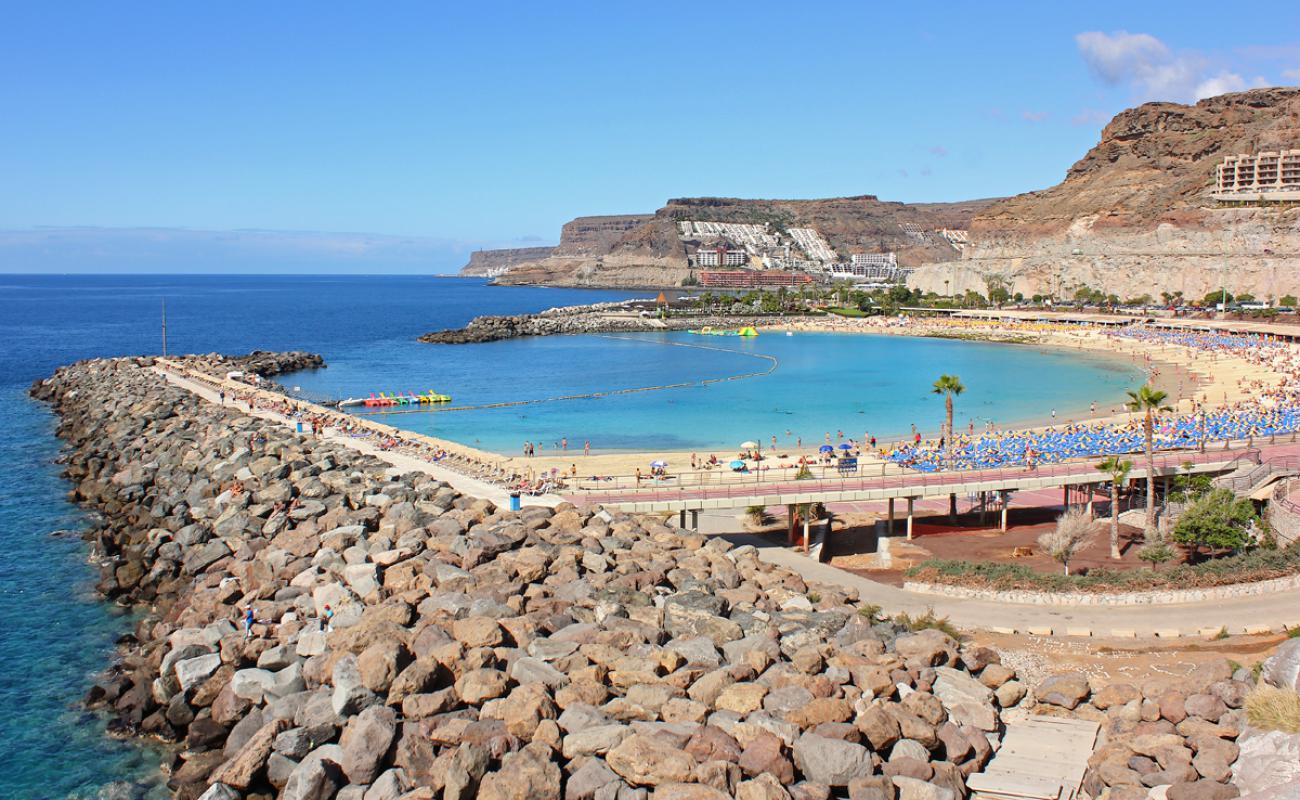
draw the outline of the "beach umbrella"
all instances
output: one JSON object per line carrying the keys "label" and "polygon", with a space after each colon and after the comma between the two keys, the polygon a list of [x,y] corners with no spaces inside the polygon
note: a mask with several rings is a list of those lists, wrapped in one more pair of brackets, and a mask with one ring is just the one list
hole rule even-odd
{"label": "beach umbrella", "polygon": [[730,462],[730,467],[733,469],[739,469],[745,467],[745,462],[741,460],[737,459]]}
{"label": "beach umbrella", "polygon": [[667,467],[667,462],[663,460],[655,460],[650,463],[650,466],[657,468]]}
{"label": "beach umbrella", "polygon": [[757,442],[751,441],[748,441],[741,443],[740,447],[746,449],[753,449],[759,446]]}
{"label": "beach umbrella", "polygon": [[833,452],[834,448],[830,445],[823,445],[819,447],[819,452]]}
{"label": "beach umbrella", "polygon": [[846,443],[844,443],[839,445],[839,449],[847,451],[852,449],[850,445]]}

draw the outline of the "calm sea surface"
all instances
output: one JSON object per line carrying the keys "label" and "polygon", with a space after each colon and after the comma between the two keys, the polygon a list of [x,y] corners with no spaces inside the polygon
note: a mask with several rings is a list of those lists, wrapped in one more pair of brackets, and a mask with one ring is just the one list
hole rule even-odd
{"label": "calm sea surface", "polygon": [[[589,439],[596,450],[657,449],[728,450],[747,438],[817,441],[827,432],[885,437],[938,427],[943,403],[927,387],[942,371],[959,373],[969,390],[958,400],[958,424],[1011,423],[1084,408],[1093,401],[1106,408],[1142,377],[1130,362],[1032,348],[863,336],[765,334],[751,340],[681,334],[546,338],[454,347],[421,345],[414,338],[427,330],[461,325],[477,314],[505,314],[631,296],[622,292],[486,287],[480,281],[406,277],[0,276],[0,486],[0,793],[3,798],[132,797],[149,793],[158,753],[103,737],[100,722],[78,709],[79,699],[133,619],[93,598],[94,572],[81,539],[53,532],[77,529],[86,522],[64,499],[67,487],[58,477],[52,415],[24,395],[28,385],[61,364],[86,357],[160,352],[159,303],[166,297],[170,352],[246,352],[252,349],[306,349],[324,354],[329,368],[289,379],[307,396],[365,396],[372,392],[438,390],[452,395],[459,406],[687,383],[688,388],[465,412],[408,414],[383,418],[398,425],[513,454],[526,439],[547,445],[566,436],[572,448]],[[761,377],[699,385],[700,381],[766,371],[775,359],[776,371]]]}

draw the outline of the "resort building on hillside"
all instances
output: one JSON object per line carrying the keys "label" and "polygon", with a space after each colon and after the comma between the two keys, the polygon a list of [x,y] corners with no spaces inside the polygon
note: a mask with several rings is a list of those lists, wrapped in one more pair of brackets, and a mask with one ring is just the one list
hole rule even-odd
{"label": "resort building on hillside", "polygon": [[696,253],[695,262],[697,267],[732,267],[745,266],[750,258],[745,250],[718,246],[720,247],[700,247]]}
{"label": "resort building on hillside", "polygon": [[897,258],[894,252],[887,253],[855,253],[850,255],[850,267],[854,269],[873,267],[897,267]]}
{"label": "resort building on hillside", "polygon": [[766,271],[735,270],[731,271],[702,271],[699,276],[702,286],[716,288],[765,288],[792,287],[812,283],[813,279],[809,275],[797,273],[770,270]]}
{"label": "resort building on hillside", "polygon": [[897,255],[893,252],[887,253],[863,253],[851,254],[849,264],[837,264],[833,266],[830,275],[832,280],[850,280],[858,284],[888,285],[904,282],[911,273],[912,269],[900,268],[897,263]]}
{"label": "resort building on hillside", "polygon": [[1227,201],[1300,201],[1300,149],[1265,151],[1254,154],[1229,155],[1216,169],[1215,199]]}

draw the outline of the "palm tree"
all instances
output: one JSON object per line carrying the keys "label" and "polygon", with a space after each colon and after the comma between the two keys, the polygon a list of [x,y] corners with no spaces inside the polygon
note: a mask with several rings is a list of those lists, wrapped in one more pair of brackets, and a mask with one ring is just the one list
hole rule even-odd
{"label": "palm tree", "polygon": [[[946,448],[948,453],[949,469],[952,465],[953,439],[954,397],[962,393],[965,388],[957,375],[943,374],[933,383],[932,393],[944,395],[946,418],[945,426]],[[950,504],[949,515],[951,520],[955,522],[956,514],[956,493],[951,493],[950,498]]]}
{"label": "palm tree", "polygon": [[1130,411],[1142,412],[1144,416],[1144,428],[1145,450],[1147,465],[1147,493],[1146,526],[1148,532],[1155,529],[1154,467],[1153,438],[1154,430],[1154,417],[1157,412],[1172,411],[1171,407],[1165,404],[1167,396],[1165,392],[1155,389],[1149,384],[1145,384],[1137,390],[1128,391],[1129,400],[1125,405]]}
{"label": "palm tree", "polygon": [[1111,523],[1110,540],[1111,558],[1118,559],[1122,557],[1119,548],[1119,487],[1127,478],[1133,466],[1131,461],[1121,459],[1117,456],[1110,456],[1097,465],[1097,469],[1107,474],[1111,479]]}
{"label": "palm tree", "polygon": [[947,444],[951,449],[953,432],[954,402],[954,397],[964,392],[965,388],[958,376],[954,375],[943,374],[933,383],[932,393],[944,395],[946,416],[945,433]]}

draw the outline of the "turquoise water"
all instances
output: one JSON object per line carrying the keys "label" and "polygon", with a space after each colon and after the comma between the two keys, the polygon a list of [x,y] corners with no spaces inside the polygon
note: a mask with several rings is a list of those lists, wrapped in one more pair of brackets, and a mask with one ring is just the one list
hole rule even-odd
{"label": "turquoise water", "polygon": [[482,410],[385,414],[371,418],[503,453],[516,453],[525,441],[540,442],[548,449],[565,437],[578,451],[587,440],[595,451],[732,449],[744,440],[777,438],[782,446],[822,441],[827,433],[862,439],[869,433],[884,441],[905,437],[914,425],[923,432],[938,431],[944,414],[943,400],[929,389],[940,373],[959,374],[968,390],[956,402],[956,426],[1008,425],[1048,419],[1053,408],[1060,422],[1087,410],[1092,401],[1105,410],[1144,379],[1138,365],[1108,356],[1042,348],[951,340],[840,334],[764,334],[754,339],[701,337],[683,333],[553,337],[459,346],[408,344],[343,348],[329,355],[330,368],[291,381],[306,393],[340,397],[364,397],[375,391],[437,391],[452,394],[454,407],[688,383],[766,371],[774,358],[777,368],[768,375],[681,388]]}

